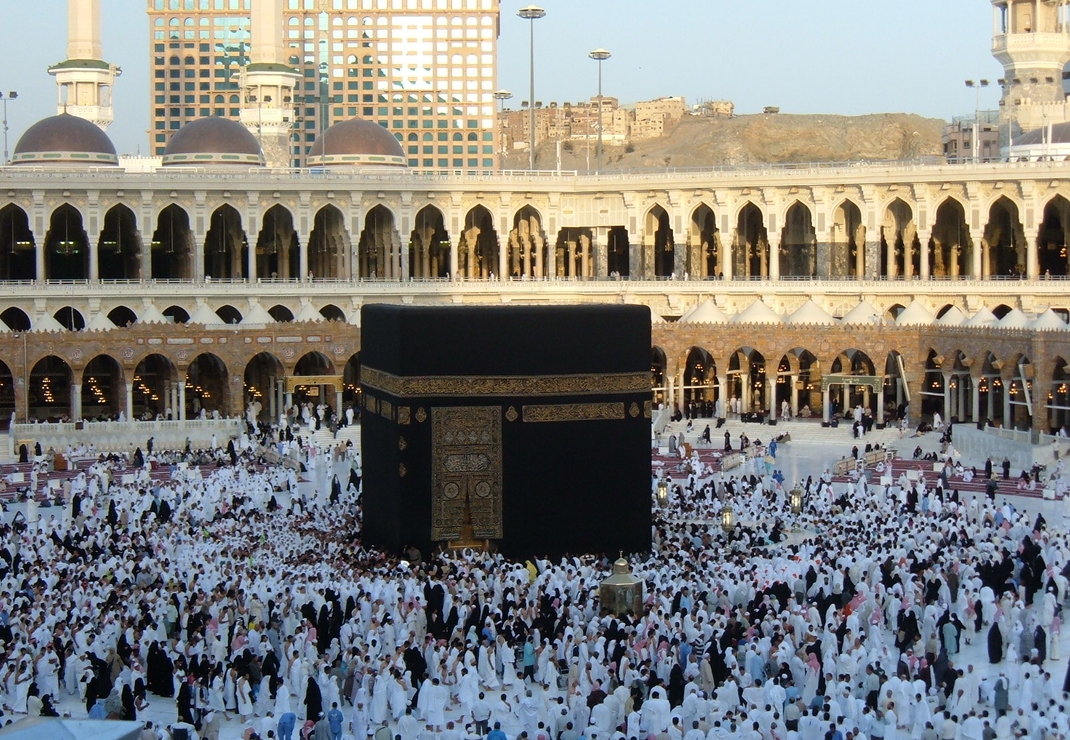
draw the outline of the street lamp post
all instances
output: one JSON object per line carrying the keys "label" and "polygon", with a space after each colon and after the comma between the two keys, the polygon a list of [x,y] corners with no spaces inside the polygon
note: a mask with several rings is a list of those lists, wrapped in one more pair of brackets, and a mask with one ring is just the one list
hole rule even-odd
{"label": "street lamp post", "polygon": [[7,106],[8,102],[18,99],[18,91],[9,91],[6,95],[0,91],[0,98],[3,102],[3,122],[4,150],[4,165],[10,162],[8,142],[8,113]]}
{"label": "street lamp post", "polygon": [[600,173],[603,165],[603,106],[602,83],[602,62],[610,58],[612,53],[602,48],[599,48],[589,53],[589,57],[598,62],[598,135],[597,158],[597,172]]}
{"label": "street lamp post", "polygon": [[973,161],[976,165],[980,157],[980,131],[981,127],[980,116],[980,98],[981,90],[989,86],[989,81],[986,79],[981,79],[977,82],[970,80],[966,80],[965,84],[967,88],[974,89],[976,94],[975,117],[975,121],[973,135]]}
{"label": "street lamp post", "polygon": [[504,165],[505,145],[504,136],[504,124],[503,115],[505,102],[513,97],[512,93],[506,90],[499,90],[493,93],[493,98],[499,102],[498,120],[499,138],[499,169],[502,169]]}
{"label": "street lamp post", "polygon": [[535,170],[535,122],[534,63],[534,20],[543,18],[547,14],[544,9],[534,5],[529,5],[520,9],[518,16],[529,21],[530,31],[530,61],[529,114],[530,118],[529,131],[529,170]]}

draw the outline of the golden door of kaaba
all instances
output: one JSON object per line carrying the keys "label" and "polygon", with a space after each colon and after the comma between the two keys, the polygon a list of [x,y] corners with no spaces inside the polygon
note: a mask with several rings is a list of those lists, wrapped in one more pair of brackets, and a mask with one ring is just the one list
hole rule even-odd
{"label": "golden door of kaaba", "polygon": [[503,538],[502,507],[502,411],[500,406],[445,407],[432,409],[432,504],[431,539],[435,541],[457,541],[470,537],[480,540],[499,539]]}

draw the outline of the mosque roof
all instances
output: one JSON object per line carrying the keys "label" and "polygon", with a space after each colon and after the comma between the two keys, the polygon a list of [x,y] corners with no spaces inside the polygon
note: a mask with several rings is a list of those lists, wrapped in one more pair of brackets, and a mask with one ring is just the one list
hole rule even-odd
{"label": "mosque roof", "polygon": [[336,165],[347,166],[407,166],[407,159],[400,143],[388,130],[374,122],[359,118],[353,118],[332,125],[318,137],[309,151],[308,164],[312,167]]}
{"label": "mosque roof", "polygon": [[777,324],[782,323],[782,318],[759,298],[742,312],[732,317],[731,322],[743,324]]}
{"label": "mosque roof", "polygon": [[1043,330],[1065,330],[1070,329],[1070,325],[1058,314],[1053,309],[1049,308],[1035,318],[1032,324],[1032,329]]}
{"label": "mosque roof", "polygon": [[31,328],[31,332],[46,332],[50,333],[57,332],[64,332],[68,330],[51,315],[46,313],[33,320]]}
{"label": "mosque roof", "polygon": [[243,124],[221,117],[208,117],[192,121],[181,128],[172,135],[165,149],[162,162],[164,166],[173,165],[234,165],[261,166],[263,162],[260,146],[255,136]]}
{"label": "mosque roof", "polygon": [[116,328],[115,324],[110,320],[106,314],[102,312],[97,312],[87,324],[85,328],[89,331],[108,331]]}
{"label": "mosque roof", "polygon": [[806,302],[797,310],[784,319],[784,323],[794,325],[810,324],[831,325],[836,323],[836,319],[818,305],[811,299]]}
{"label": "mosque roof", "polygon": [[845,325],[864,325],[881,323],[881,315],[872,305],[865,301],[862,301],[841,318],[841,323]]}
{"label": "mosque roof", "polygon": [[157,324],[168,323],[169,319],[153,304],[149,304],[141,313],[137,318],[137,323],[152,324]]}
{"label": "mosque roof", "polygon": [[727,319],[723,312],[720,310],[712,299],[708,299],[692,309],[679,319],[679,323],[725,323]]}
{"label": "mosque roof", "polygon": [[936,324],[943,326],[960,326],[966,321],[966,317],[962,310],[955,306],[951,306],[943,315],[936,319]]}
{"label": "mosque roof", "polygon": [[928,325],[933,323],[934,317],[920,302],[914,301],[902,311],[896,319],[896,324],[902,326]]}
{"label": "mosque roof", "polygon": [[991,310],[983,305],[976,313],[965,321],[962,325],[971,327],[980,326],[987,326],[996,324],[998,320]]}
{"label": "mosque roof", "polygon": [[[1028,131],[1015,138],[1013,142],[1013,146],[1032,146],[1044,144],[1047,139],[1047,134],[1046,127]],[[1056,144],[1061,144],[1070,143],[1070,122],[1065,122],[1052,125],[1051,130],[1051,139],[1049,143]]]}
{"label": "mosque roof", "polygon": [[1000,328],[1017,329],[1022,329],[1029,328],[1033,321],[1023,312],[1016,308],[1010,311],[1000,320],[998,324]]}
{"label": "mosque roof", "polygon": [[205,303],[200,303],[190,317],[188,323],[200,324],[208,327],[226,325],[222,318]]}
{"label": "mosque roof", "polygon": [[57,164],[118,165],[118,158],[115,147],[104,131],[88,120],[64,113],[41,120],[27,129],[15,146],[11,159],[11,164]]}
{"label": "mosque roof", "polygon": [[260,303],[255,303],[242,319],[241,324],[269,324],[276,323],[274,318],[270,314]]}

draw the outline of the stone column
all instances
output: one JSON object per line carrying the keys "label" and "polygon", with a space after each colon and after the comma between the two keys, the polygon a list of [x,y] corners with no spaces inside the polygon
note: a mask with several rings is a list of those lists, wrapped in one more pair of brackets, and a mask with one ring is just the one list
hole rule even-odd
{"label": "stone column", "polygon": [[1013,429],[1012,416],[1012,408],[1011,404],[1010,383],[1007,379],[1002,379],[1003,407],[1003,427],[1009,429]]}
{"label": "stone column", "polygon": [[930,233],[919,231],[918,236],[920,244],[920,276],[922,280],[928,280],[930,276]]}
{"label": "stone column", "polygon": [[71,415],[73,420],[77,421],[82,419],[82,385],[80,381],[75,380],[71,386]]}
{"label": "stone column", "polygon": [[1039,264],[1037,243],[1035,239],[1027,238],[1026,243],[1026,261],[1027,275],[1029,279],[1038,279],[1039,275]]}
{"label": "stone column", "polygon": [[774,382],[769,382],[769,378],[767,376],[766,391],[766,401],[769,412],[768,420],[773,421],[777,420],[776,398],[776,376],[771,380]]}
{"label": "stone column", "polygon": [[791,384],[790,391],[790,405],[793,418],[797,418],[799,409],[798,398],[799,397],[798,390],[799,375],[791,375],[789,379]]}
{"label": "stone column", "polygon": [[945,423],[950,421],[952,417],[952,401],[950,385],[951,377],[952,377],[950,373],[943,373],[943,410]]}
{"label": "stone column", "polygon": [[269,417],[272,423],[276,423],[278,418],[278,383],[277,379],[271,379],[268,385],[267,394]]}
{"label": "stone column", "polygon": [[186,421],[186,383],[185,379],[178,380],[178,398],[177,402],[178,410],[178,420],[182,421]]}
{"label": "stone column", "polygon": [[728,418],[729,414],[729,410],[727,406],[729,398],[727,392],[728,378],[726,374],[717,375],[718,391],[718,398],[721,408],[721,413],[723,418]]}
{"label": "stone column", "polygon": [[336,414],[340,417],[344,419],[344,414],[342,410],[343,402],[343,389],[339,388],[336,388],[335,395],[335,406],[334,410]]}
{"label": "stone column", "polygon": [[882,426],[885,422],[884,395],[884,389],[882,384],[876,392],[876,397],[877,405],[875,417],[875,423]]}
{"label": "stone column", "polygon": [[[35,279],[42,282],[48,278],[46,266],[46,248],[43,240],[35,241]],[[35,234],[35,240],[37,239]]]}
{"label": "stone column", "polygon": [[99,243],[100,232],[94,233],[87,232],[89,254],[88,259],[88,279],[91,281],[99,281],[99,258],[100,254]]}
{"label": "stone column", "polygon": [[980,392],[978,380],[971,377],[972,382],[971,395],[972,416],[974,423],[981,421],[980,416]]}
{"label": "stone column", "polygon": [[772,233],[769,234],[768,255],[767,263],[768,267],[766,277],[771,281],[779,281],[780,277],[780,236]]}
{"label": "stone column", "polygon": [[830,386],[825,386],[822,390],[822,419],[824,424],[830,424],[830,406],[831,402],[830,395]]}
{"label": "stone column", "polygon": [[125,382],[125,413],[127,421],[133,421],[133,393],[134,387],[132,382]]}
{"label": "stone column", "polygon": [[143,281],[149,280],[153,277],[151,265],[152,263],[151,255],[152,249],[152,236],[154,232],[150,231],[147,233],[143,231],[140,234],[139,269],[139,279]]}

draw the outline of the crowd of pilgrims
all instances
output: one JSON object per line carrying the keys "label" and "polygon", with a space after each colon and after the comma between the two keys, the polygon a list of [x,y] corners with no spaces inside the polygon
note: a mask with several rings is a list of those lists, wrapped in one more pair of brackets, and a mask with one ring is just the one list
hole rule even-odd
{"label": "crowd of pilgrims", "polygon": [[[829,475],[807,482],[804,513],[793,515],[780,479],[765,475],[720,476],[694,460],[687,477],[675,480],[668,506],[656,509],[651,552],[629,555],[632,572],[646,583],[643,612],[617,616],[600,614],[598,585],[611,571],[611,558],[588,555],[519,563],[488,552],[448,551],[405,560],[360,547],[360,468],[344,450],[301,450],[314,483],[299,488],[292,470],[258,464],[263,450],[244,444],[206,477],[195,469],[159,483],[121,457],[104,458],[79,474],[35,523],[18,516],[0,529],[0,692],[6,721],[28,713],[136,719],[150,703],[173,702],[173,727],[216,737],[365,739],[383,728],[399,740],[582,740],[745,740],[1066,738],[1070,721],[1059,653],[1060,614],[1067,599],[1068,546],[1063,528],[1004,503],[960,499],[924,477],[905,492],[850,485],[834,491]],[[725,533],[719,519],[723,501],[732,502],[739,527]],[[970,641],[988,648],[973,665],[958,656]],[[144,738],[166,737],[167,728],[147,727]]]}

